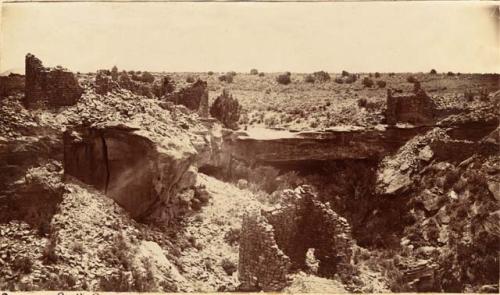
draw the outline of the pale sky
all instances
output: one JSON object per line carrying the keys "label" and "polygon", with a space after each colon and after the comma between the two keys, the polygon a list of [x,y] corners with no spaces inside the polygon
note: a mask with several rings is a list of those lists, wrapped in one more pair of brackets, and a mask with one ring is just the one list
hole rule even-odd
{"label": "pale sky", "polygon": [[119,69],[161,71],[248,71],[252,68],[267,72],[289,71],[294,72],[308,72],[322,70],[337,72],[344,70],[359,72],[400,72],[429,71],[432,67],[439,71],[470,72],[500,72],[500,57],[498,4],[473,2],[410,2],[264,3],[244,3],[240,2],[220,3],[82,3],[4,3],[2,9],[0,64],[0,73],[15,68],[24,68],[24,57],[29,51],[39,57],[46,66],[62,65],[72,70],[85,72],[117,65]]}

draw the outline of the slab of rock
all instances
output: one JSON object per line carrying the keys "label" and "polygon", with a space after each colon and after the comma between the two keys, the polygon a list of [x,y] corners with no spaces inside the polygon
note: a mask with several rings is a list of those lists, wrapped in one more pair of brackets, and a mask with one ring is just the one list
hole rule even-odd
{"label": "slab of rock", "polygon": [[164,142],[159,142],[146,131],[123,125],[115,125],[111,123],[99,128],[90,128],[82,127],[66,131],[64,135],[64,167],[65,173],[94,186],[105,193],[128,211],[136,219],[146,218],[159,204],[173,204],[177,193],[183,189],[194,185],[196,177],[184,177],[192,174],[189,168],[193,164],[196,152],[191,145],[177,143],[173,140]]}

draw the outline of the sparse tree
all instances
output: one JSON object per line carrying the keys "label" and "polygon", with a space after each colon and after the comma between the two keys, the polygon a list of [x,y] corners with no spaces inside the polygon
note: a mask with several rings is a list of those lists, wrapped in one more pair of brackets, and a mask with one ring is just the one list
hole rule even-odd
{"label": "sparse tree", "polygon": [[210,109],[210,115],[215,118],[219,120],[226,128],[234,129],[238,129],[238,122],[240,117],[241,111],[241,107],[237,99],[233,98],[233,97],[229,92],[224,89],[221,95],[216,98]]}
{"label": "sparse tree", "polygon": [[327,72],[323,71],[316,71],[318,72],[314,72],[313,74],[315,81],[322,82],[326,82],[331,80],[331,78],[329,74]]}
{"label": "sparse tree", "polygon": [[342,72],[342,77],[346,77],[350,75],[349,72],[348,72],[344,70]]}
{"label": "sparse tree", "polygon": [[147,83],[153,83],[155,79],[153,75],[150,73],[146,71],[142,73],[141,77],[141,81]]}
{"label": "sparse tree", "polygon": [[115,66],[114,65],[111,71],[111,77],[113,81],[117,81],[118,79],[118,68]]}
{"label": "sparse tree", "polygon": [[276,79],[276,81],[280,84],[286,85],[291,83],[291,79],[290,76],[291,76],[290,72],[287,72],[284,74],[279,75]]}
{"label": "sparse tree", "polygon": [[430,74],[434,75],[438,73],[437,72],[435,69],[431,69]]}
{"label": "sparse tree", "polygon": [[381,76],[379,72],[375,72],[374,76],[375,74],[375,78],[379,78]]}

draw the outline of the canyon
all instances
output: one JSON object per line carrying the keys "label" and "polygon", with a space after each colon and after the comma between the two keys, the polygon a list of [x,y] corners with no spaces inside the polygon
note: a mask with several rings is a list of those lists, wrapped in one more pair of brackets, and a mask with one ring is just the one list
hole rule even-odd
{"label": "canyon", "polygon": [[[389,92],[386,98],[385,122],[367,126],[339,125],[328,128],[298,131],[241,124],[240,129],[229,129],[209,114],[211,84],[198,79],[173,92],[159,91],[158,76],[151,83],[142,81],[129,87],[104,73],[76,75],[64,69],[43,67],[41,61],[32,55],[26,55],[25,97],[8,93],[0,105],[0,232],[1,264],[9,266],[2,270],[1,288],[23,290],[36,288],[117,291],[282,291],[297,285],[306,277],[321,286],[352,292],[476,291],[487,292],[498,290],[498,273],[484,272],[479,265],[493,271],[498,263],[499,214],[498,125],[499,91],[492,94],[489,101],[465,110],[437,107],[437,99],[419,89],[413,94],[396,96]],[[17,267],[20,259],[30,259],[30,270],[24,273]],[[72,274],[57,281],[53,277],[65,271]],[[4,250],[4,244],[20,253]]]}

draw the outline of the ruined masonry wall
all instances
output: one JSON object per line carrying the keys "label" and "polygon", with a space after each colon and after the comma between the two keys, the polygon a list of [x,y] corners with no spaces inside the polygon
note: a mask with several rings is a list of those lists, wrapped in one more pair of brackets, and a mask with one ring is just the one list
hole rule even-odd
{"label": "ruined masonry wall", "polygon": [[287,275],[291,265],[290,260],[276,244],[272,227],[263,216],[257,213],[245,215],[243,218],[240,239],[239,264],[238,269],[239,277],[241,284],[241,289],[245,291],[257,290],[270,291],[277,291],[283,289],[287,283]]}
{"label": "ruined masonry wall", "polygon": [[65,106],[74,105],[83,93],[83,88],[79,85],[77,80],[73,73],[65,69],[59,67],[55,68],[45,68],[40,60],[33,55],[27,53],[25,61],[25,91],[24,104],[26,108],[35,107],[39,105],[60,106]]}
{"label": "ruined masonry wall", "polygon": [[[292,269],[299,269],[305,266],[306,253],[309,248],[314,248],[316,257],[320,262],[318,272],[320,276],[329,277],[348,268],[351,260],[354,243],[352,239],[350,227],[345,219],[334,212],[329,205],[320,202],[309,186],[303,186],[293,190],[284,190],[280,203],[276,207],[244,217],[240,243],[240,254],[239,271],[240,281],[247,290],[279,291],[286,286],[287,282],[286,278]],[[277,265],[276,270],[269,265]]]}

